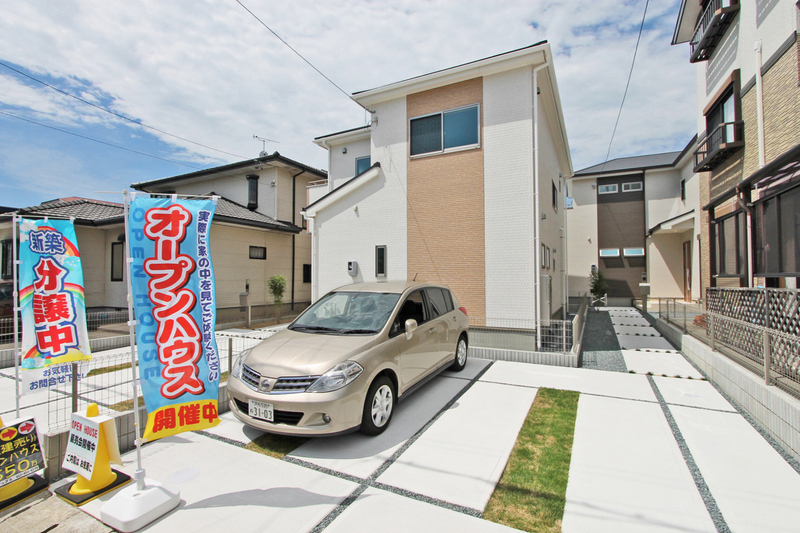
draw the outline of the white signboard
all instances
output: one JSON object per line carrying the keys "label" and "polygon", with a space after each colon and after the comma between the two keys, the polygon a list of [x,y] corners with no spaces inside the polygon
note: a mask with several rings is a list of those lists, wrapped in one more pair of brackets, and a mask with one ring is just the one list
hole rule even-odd
{"label": "white signboard", "polygon": [[86,417],[85,413],[73,413],[71,429],[62,468],[75,472],[87,479],[91,479],[92,474],[97,457],[97,450],[99,443],[100,429],[102,428],[107,447],[110,462],[117,464],[122,464],[119,452],[116,431],[116,426],[113,419],[107,416]]}

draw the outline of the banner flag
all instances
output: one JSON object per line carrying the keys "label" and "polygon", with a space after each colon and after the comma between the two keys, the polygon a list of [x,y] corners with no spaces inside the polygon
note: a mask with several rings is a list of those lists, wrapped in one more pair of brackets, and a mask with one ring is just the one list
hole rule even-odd
{"label": "banner flag", "polygon": [[91,360],[91,352],[86,324],[86,316],[82,268],[74,225],[70,220],[30,220],[22,219],[20,223],[20,264],[19,296],[23,334],[22,338],[21,363],[22,370],[41,369],[55,364]]}
{"label": "banner flag", "polygon": [[141,388],[148,414],[143,440],[152,440],[184,432],[210,428],[218,425],[218,389],[220,374],[219,356],[215,336],[216,313],[214,275],[208,243],[208,236],[216,205],[212,200],[174,200],[167,198],[134,198],[130,205],[128,217],[128,241],[130,246],[132,295],[136,320],[136,334]]}

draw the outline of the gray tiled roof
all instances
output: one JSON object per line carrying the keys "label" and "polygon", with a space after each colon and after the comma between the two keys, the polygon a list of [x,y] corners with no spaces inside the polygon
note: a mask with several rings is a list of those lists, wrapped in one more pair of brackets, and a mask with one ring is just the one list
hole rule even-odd
{"label": "gray tiled roof", "polygon": [[[297,227],[285,222],[279,221],[261,213],[249,210],[248,208],[224,197],[219,196],[215,216],[220,216],[238,220],[252,222],[262,225],[273,226],[277,229],[293,230]],[[213,196],[213,192],[208,194]]]}
{"label": "gray tiled roof", "polygon": [[19,214],[24,216],[25,214],[66,218],[74,217],[76,219],[83,221],[111,223],[123,221],[123,205],[111,202],[105,202],[82,198],[65,198],[45,202],[39,205],[20,209]]}
{"label": "gray tiled roof", "polygon": [[671,166],[675,163],[678,157],[684,152],[680,151],[649,155],[636,156],[616,159],[589,167],[575,172],[575,176],[638,170],[645,170],[651,168]]}

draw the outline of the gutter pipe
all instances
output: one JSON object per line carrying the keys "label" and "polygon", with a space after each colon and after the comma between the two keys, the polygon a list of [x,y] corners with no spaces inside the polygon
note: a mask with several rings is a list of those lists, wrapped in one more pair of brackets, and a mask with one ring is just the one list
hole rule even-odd
{"label": "gutter pipe", "polygon": [[541,227],[539,197],[539,122],[538,99],[538,72],[543,69],[549,66],[549,62],[547,61],[533,69],[533,124],[534,146],[534,220],[533,227],[534,231],[535,283],[535,287],[534,296],[535,300],[534,315],[535,325],[537,332],[537,347],[541,349],[541,248],[540,235]]}

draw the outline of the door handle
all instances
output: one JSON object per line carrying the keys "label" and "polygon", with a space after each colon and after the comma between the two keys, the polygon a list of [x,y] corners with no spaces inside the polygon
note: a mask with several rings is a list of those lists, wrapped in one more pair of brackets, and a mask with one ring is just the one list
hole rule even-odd
{"label": "door handle", "polygon": [[429,334],[433,334],[435,332],[435,328],[430,328],[428,331]]}

